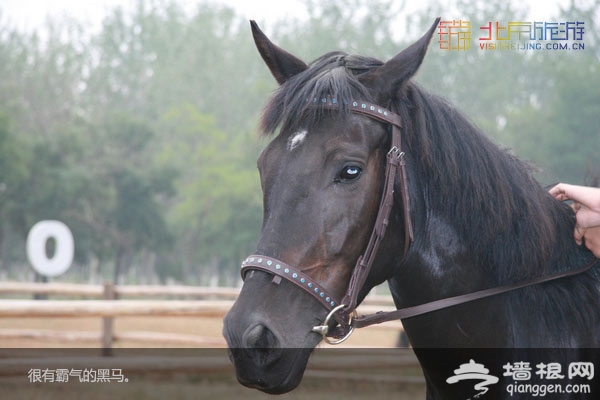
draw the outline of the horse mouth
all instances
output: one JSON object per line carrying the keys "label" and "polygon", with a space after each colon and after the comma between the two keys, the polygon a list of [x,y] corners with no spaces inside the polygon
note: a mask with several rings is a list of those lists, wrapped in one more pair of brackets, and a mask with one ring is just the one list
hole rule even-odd
{"label": "horse mouth", "polygon": [[282,353],[280,358],[276,362],[269,365],[261,366],[256,365],[254,352],[243,348],[233,349],[229,349],[230,358],[234,366],[238,382],[246,387],[256,389],[269,394],[283,394],[292,391],[300,384],[312,350],[307,348],[281,349]]}
{"label": "horse mouth", "polygon": [[299,384],[301,380],[301,373],[299,378],[291,379],[291,373],[284,381],[276,384],[269,383],[259,378],[255,381],[247,381],[242,378],[238,375],[237,379],[239,383],[249,388],[256,389],[268,394],[275,395],[284,394],[289,392],[295,389]]}

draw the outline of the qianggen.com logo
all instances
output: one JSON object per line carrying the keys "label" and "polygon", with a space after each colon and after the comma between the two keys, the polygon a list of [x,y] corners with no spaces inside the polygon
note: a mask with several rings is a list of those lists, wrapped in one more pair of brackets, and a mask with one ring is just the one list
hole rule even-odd
{"label": "qianggen.com logo", "polygon": [[[512,364],[508,363],[503,366],[505,371],[503,375],[512,378],[514,382],[508,385],[506,389],[511,396],[517,393],[522,394],[530,394],[533,396],[546,396],[546,394],[578,393],[591,394],[591,385],[584,383],[564,383],[564,380],[568,378],[569,382],[577,378],[581,378],[590,381],[594,378],[594,364],[589,362],[570,362],[567,369],[564,373],[562,364],[555,362],[535,364],[535,372],[529,362],[517,362]],[[532,371],[538,378],[538,380],[545,383],[528,383],[532,377]]]}
{"label": "qianggen.com logo", "polygon": [[[587,383],[574,383],[575,379],[579,380],[590,381],[594,378],[594,364],[589,362],[571,362],[565,370],[563,365],[557,362],[539,363],[533,366],[528,362],[520,361],[512,363],[506,363],[501,367],[505,370],[502,375],[506,392],[511,396],[519,394],[527,394],[533,397],[543,397],[549,394],[569,394],[574,393],[591,394],[591,385]],[[445,381],[449,384],[454,384],[460,381],[474,381],[473,389],[476,393],[472,398],[478,398],[486,394],[491,386],[499,383],[501,378],[490,374],[488,369],[483,365],[471,360],[466,364],[462,364],[458,369],[454,370],[455,375],[451,376]],[[535,383],[530,382],[535,378]]]}

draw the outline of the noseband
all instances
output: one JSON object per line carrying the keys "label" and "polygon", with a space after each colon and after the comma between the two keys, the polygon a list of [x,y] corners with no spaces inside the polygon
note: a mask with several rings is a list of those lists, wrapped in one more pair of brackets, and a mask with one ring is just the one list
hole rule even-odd
{"label": "noseband", "polygon": [[[328,290],[298,269],[272,257],[257,255],[249,256],[242,264],[241,273],[243,280],[248,270],[261,270],[274,275],[273,282],[279,284],[283,278],[309,293],[315,298],[330,312],[324,324],[312,330],[321,334],[329,343],[340,343],[349,336],[353,328],[350,316],[357,307],[357,298],[360,290],[363,286],[374,262],[380,244],[385,234],[389,221],[389,216],[394,203],[394,186],[397,174],[399,178],[399,187],[402,200],[405,237],[404,256],[408,252],[408,248],[413,240],[413,230],[410,214],[410,208],[404,158],[405,154],[402,150],[401,143],[401,120],[400,116],[387,109],[368,102],[353,101],[345,104],[352,113],[366,116],[379,122],[391,125],[391,144],[388,153],[382,195],[376,220],[366,249],[358,259],[352,274],[347,292],[341,301],[335,298]],[[320,99],[313,99],[310,106],[339,111],[341,106],[337,99],[328,96]],[[329,332],[328,322],[333,317],[339,323],[340,327],[336,332]],[[342,337],[336,341],[330,341],[328,337]]]}
{"label": "noseband", "polygon": [[[388,312],[383,312],[357,317],[355,312],[359,291],[363,286],[374,262],[380,244],[385,234],[394,200],[394,186],[397,175],[402,202],[404,226],[404,257],[407,253],[414,237],[410,213],[409,197],[405,166],[404,153],[401,146],[401,119],[399,115],[387,109],[368,102],[353,101],[349,104],[344,103],[352,113],[366,116],[379,122],[391,125],[391,145],[388,153],[384,181],[384,186],[377,216],[367,247],[355,265],[346,294],[341,300],[335,298],[329,290],[298,269],[272,257],[261,255],[251,255],[242,263],[241,270],[243,280],[249,271],[258,270],[267,272],[273,275],[272,283],[279,284],[283,278],[307,292],[323,305],[329,312],[322,325],[316,326],[311,331],[321,334],[329,344],[338,344],[347,339],[354,329],[393,320],[407,318],[518,289],[582,273],[590,269],[599,260],[595,257],[583,267],[572,271],[558,273],[528,281],[474,292]],[[340,105],[336,98],[326,97],[321,99],[313,98],[311,106],[340,111]],[[331,318],[338,322],[338,326],[332,330]]]}

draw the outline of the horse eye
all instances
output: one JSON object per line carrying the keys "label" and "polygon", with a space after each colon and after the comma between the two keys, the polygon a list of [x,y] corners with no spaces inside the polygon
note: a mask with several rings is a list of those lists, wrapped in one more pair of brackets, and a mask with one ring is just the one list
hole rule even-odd
{"label": "horse eye", "polygon": [[340,172],[337,181],[345,182],[350,181],[357,179],[360,175],[362,171],[362,168],[358,166],[352,165],[348,165],[350,166],[345,166]]}

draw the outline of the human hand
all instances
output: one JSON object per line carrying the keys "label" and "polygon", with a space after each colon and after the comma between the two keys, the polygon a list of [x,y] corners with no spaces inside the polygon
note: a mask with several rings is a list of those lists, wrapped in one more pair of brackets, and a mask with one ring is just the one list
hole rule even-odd
{"label": "human hand", "polygon": [[576,222],[574,230],[574,239],[579,246],[585,241],[586,246],[596,257],[600,258],[600,188],[587,187],[560,183],[552,188],[549,193],[557,199],[561,201],[568,200],[573,200],[572,208],[574,209],[576,217]]}
{"label": "human hand", "polygon": [[573,200],[573,208],[576,214],[578,228],[588,228],[600,226],[600,188],[582,186],[560,183],[549,190],[550,194],[560,201],[569,200]]}
{"label": "human hand", "polygon": [[594,254],[596,258],[600,258],[600,226],[589,228],[585,229],[583,235],[586,247]]}

